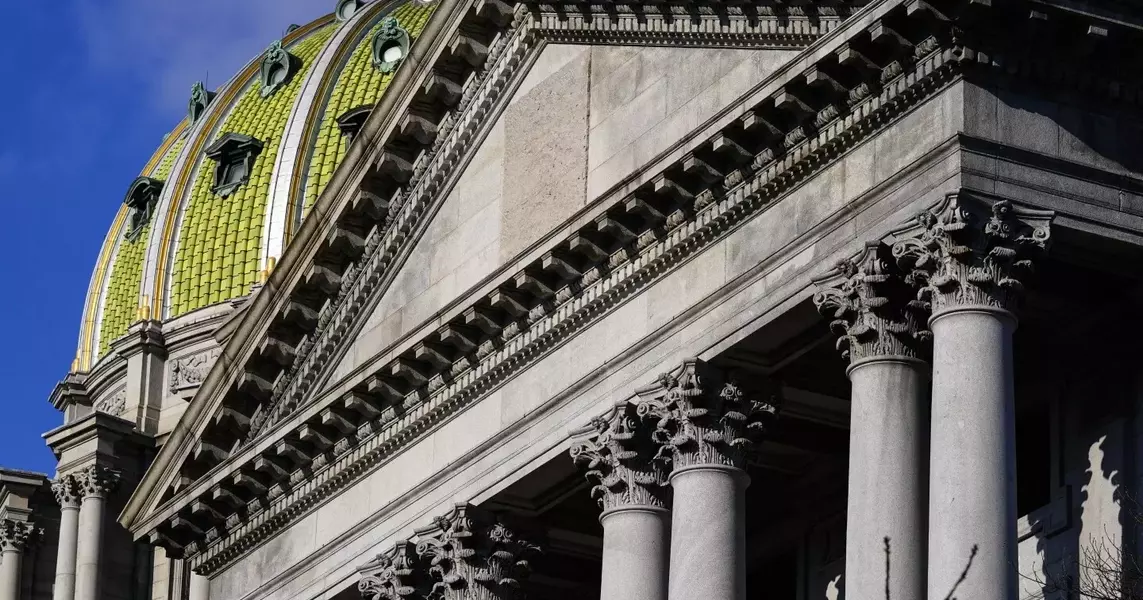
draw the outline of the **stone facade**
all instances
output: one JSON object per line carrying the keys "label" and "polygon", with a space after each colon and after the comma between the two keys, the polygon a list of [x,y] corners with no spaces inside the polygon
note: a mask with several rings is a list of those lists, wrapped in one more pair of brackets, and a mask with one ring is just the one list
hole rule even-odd
{"label": "stone facade", "polygon": [[1131,156],[1143,129],[1136,80],[1110,67],[1143,38],[1110,8],[1087,12],[1049,2],[899,1],[741,7],[690,1],[667,5],[440,0],[431,20],[336,176],[265,282],[248,297],[167,321],[143,319],[89,372],[70,373],[52,396],[66,423],[45,436],[60,460],[54,480],[25,474],[4,480],[0,600],[216,600],[600,598],[606,600],[893,598],[1068,598],[1102,584],[1081,557],[1096,546],[1134,557],[1140,427],[1134,322],[1143,249],[1142,168]]}

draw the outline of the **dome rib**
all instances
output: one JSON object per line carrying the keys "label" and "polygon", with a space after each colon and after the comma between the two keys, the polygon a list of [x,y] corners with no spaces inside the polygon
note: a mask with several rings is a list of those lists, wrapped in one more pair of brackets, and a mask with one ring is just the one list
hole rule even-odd
{"label": "dome rib", "polygon": [[381,20],[389,15],[395,17],[414,42],[419,37],[437,4],[406,1],[389,5],[370,13],[371,22],[368,31],[359,38],[343,68],[336,70],[337,78],[321,111],[321,117],[312,121],[317,124],[310,145],[310,151],[299,156],[299,160],[308,161],[304,178],[299,180],[291,194],[296,198],[289,222],[293,231],[307,215],[345,156],[348,146],[337,125],[337,118],[349,110],[360,106],[376,104],[384,94],[395,73],[383,73],[372,65],[372,38],[381,28]]}
{"label": "dome rib", "polygon": [[273,170],[286,124],[305,76],[313,66],[314,60],[335,28],[336,24],[326,24],[289,48],[303,62],[303,73],[268,98],[263,98],[257,81],[251,80],[218,130],[210,137],[215,138],[224,133],[237,133],[251,136],[264,143],[264,149],[255,162],[247,183],[226,199],[217,198],[211,191],[214,174],[210,165],[200,161],[178,230],[172,265],[164,279],[169,280],[169,299],[156,304],[165,307],[163,317],[173,317],[217,302],[244,295],[258,279],[263,226]]}

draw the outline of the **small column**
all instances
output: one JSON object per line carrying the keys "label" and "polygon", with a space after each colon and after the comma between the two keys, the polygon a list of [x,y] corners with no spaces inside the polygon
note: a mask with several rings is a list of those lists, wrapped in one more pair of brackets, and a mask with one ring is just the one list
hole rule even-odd
{"label": "small column", "polygon": [[52,483],[52,489],[59,503],[61,513],[55,579],[53,591],[53,600],[74,600],[76,572],[77,544],[80,504],[82,497],[81,486],[76,474],[62,475]]}
{"label": "small column", "polygon": [[990,206],[962,195],[950,195],[942,205],[919,216],[915,235],[895,243],[893,254],[919,287],[919,299],[931,303],[930,327],[934,337],[930,470],[928,599],[942,600],[955,588],[956,597],[978,600],[1016,600],[1018,590],[1015,494],[1014,401],[1012,338],[1017,322],[1014,313],[1032,257],[1046,249],[1053,212],[1018,209],[1004,200]]}
{"label": "small column", "polygon": [[22,561],[26,546],[34,530],[34,526],[31,522],[5,518],[0,523],[0,549],[2,553],[0,560],[0,600],[20,600]]}
{"label": "small column", "polygon": [[927,312],[897,267],[888,245],[871,241],[855,259],[842,261],[828,276],[815,282],[825,288],[813,300],[839,338],[837,346],[851,363],[846,372],[852,384],[845,560],[845,592],[849,598],[878,598],[882,597],[924,599],[926,588],[928,454],[927,456],[929,365],[921,359],[931,336],[924,328]]}
{"label": "small column", "polygon": [[583,434],[588,437],[572,446],[571,455],[576,463],[586,468],[586,477],[594,484],[591,493],[603,510],[600,519],[604,532],[602,569],[601,600],[667,600],[670,514],[667,505],[665,490],[667,475],[667,461],[656,458],[656,446],[652,438],[653,427],[638,416],[634,404],[623,402],[606,417],[595,419]]}
{"label": "small column", "polygon": [[661,445],[660,452],[672,459],[670,483],[673,488],[670,563],[668,600],[745,600],[745,492],[749,479],[745,471],[747,451],[764,432],[765,420],[776,413],[776,394],[773,388],[748,393],[727,373],[695,359],[689,359],[675,373],[662,375],[658,384],[638,391],[637,411],[655,422],[655,441]]}
{"label": "small column", "polygon": [[98,600],[100,587],[101,544],[105,505],[107,497],[117,484],[119,479],[118,473],[103,466],[94,465],[77,472],[81,485],[83,496],[79,512],[76,567],[75,600]]}

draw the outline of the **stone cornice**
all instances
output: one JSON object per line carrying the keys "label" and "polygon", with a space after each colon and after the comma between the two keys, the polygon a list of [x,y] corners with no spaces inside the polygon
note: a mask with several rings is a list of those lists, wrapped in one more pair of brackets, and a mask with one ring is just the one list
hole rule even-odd
{"label": "stone cornice", "polygon": [[[370,471],[378,462],[452,412],[593,320],[610,306],[662,275],[666,270],[827,162],[822,160],[887,123],[889,117],[931,92],[955,72],[957,52],[934,47],[916,64],[921,77],[905,71],[891,79],[879,95],[860,98],[851,105],[856,117],[838,114],[835,126],[827,127],[811,138],[756,131],[765,121],[765,111],[783,110],[775,103],[790,96],[788,86],[762,99],[763,105],[730,125],[733,130],[753,125],[755,135],[784,141],[777,161],[772,145],[764,147],[759,159],[732,151],[740,147],[723,133],[711,141],[703,173],[725,172],[714,192],[710,187],[687,198],[687,187],[708,179],[690,175],[700,162],[692,154],[682,161],[692,167],[675,176],[660,176],[639,193],[643,202],[628,200],[613,206],[609,213],[585,225],[592,229],[564,241],[569,250],[557,249],[558,254],[574,258],[574,266],[546,255],[536,266],[535,284],[524,274],[512,278],[515,291],[543,290],[551,269],[582,267],[584,259],[600,261],[580,272],[581,284],[554,289],[549,301],[542,300],[520,320],[492,325],[505,342],[481,345],[459,371],[455,364],[437,386],[426,380],[424,390],[405,397],[334,443],[316,457],[297,452],[306,439],[286,437],[270,449],[308,460],[313,473],[303,491],[291,491],[284,480],[277,495],[271,492],[269,505],[252,506],[246,523],[220,533],[204,554],[196,547],[194,562],[208,573],[319,502],[347,481],[343,475],[328,481],[326,474]],[[362,392],[347,396],[345,402],[367,402],[385,393],[385,380],[373,379]],[[503,309],[496,305],[497,292],[465,313],[478,320]],[[330,409],[319,413],[317,423],[340,416]],[[693,201],[695,213],[670,206]],[[645,233],[627,233],[625,222]],[[626,248],[616,254],[598,246]],[[252,519],[253,514],[275,514],[280,516]],[[809,159],[809,169],[797,167]],[[726,168],[742,160],[744,166]],[[419,360],[414,354],[405,365]]]}

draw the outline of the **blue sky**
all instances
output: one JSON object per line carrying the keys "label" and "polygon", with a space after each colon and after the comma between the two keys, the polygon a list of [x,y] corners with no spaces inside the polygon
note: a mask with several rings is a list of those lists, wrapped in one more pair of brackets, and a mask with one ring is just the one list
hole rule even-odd
{"label": "blue sky", "polygon": [[0,332],[0,400],[4,410],[0,425],[0,466],[52,472],[55,464],[40,435],[62,423],[62,417],[46,402],[52,388],[66,373],[74,357],[83,301],[99,248],[127,188],[152,153],[185,112],[191,84],[203,78],[211,89],[221,84],[294,23],[304,23],[332,10],[335,0],[69,0],[23,2],[0,0],[0,20],[7,28],[0,40],[0,173]]}

